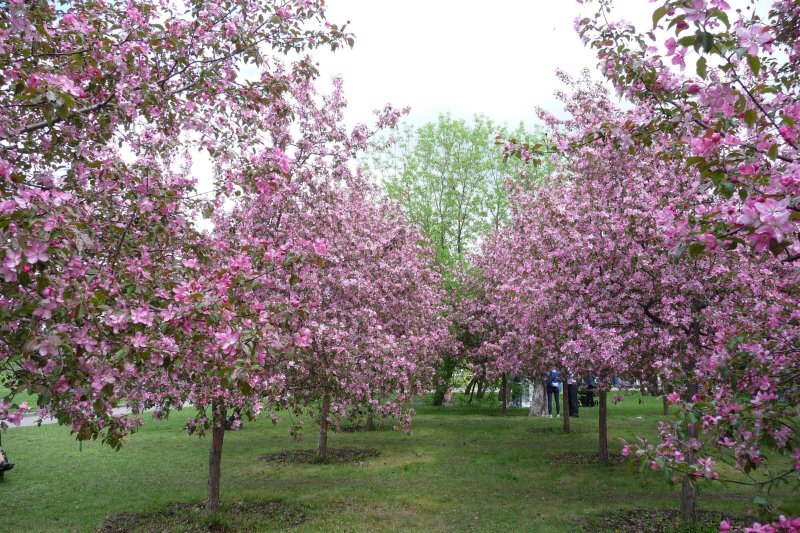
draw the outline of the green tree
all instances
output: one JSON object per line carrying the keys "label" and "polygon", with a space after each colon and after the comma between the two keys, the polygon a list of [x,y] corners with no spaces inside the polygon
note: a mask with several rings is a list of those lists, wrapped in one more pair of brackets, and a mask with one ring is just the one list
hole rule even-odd
{"label": "green tree", "polygon": [[[414,129],[410,124],[403,127],[394,142],[371,152],[366,163],[368,170],[382,182],[389,197],[400,203],[409,219],[419,225],[435,250],[436,262],[444,281],[451,305],[456,308],[464,298],[469,298],[463,282],[470,268],[468,257],[484,235],[503,226],[509,215],[508,185],[536,186],[550,172],[547,161],[532,172],[516,158],[504,159],[496,140],[498,136],[532,144],[542,137],[542,131],[527,132],[522,124],[512,131],[482,115],[475,115],[471,122],[441,114],[437,120]],[[438,369],[439,384],[434,399],[435,404],[441,404],[450,379],[462,362],[459,353],[443,356]],[[462,329],[454,322],[453,329],[456,334]]]}

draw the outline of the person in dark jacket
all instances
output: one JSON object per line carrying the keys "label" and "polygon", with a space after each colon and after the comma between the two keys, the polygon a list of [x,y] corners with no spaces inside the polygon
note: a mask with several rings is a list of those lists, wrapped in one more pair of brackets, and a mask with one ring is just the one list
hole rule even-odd
{"label": "person in dark jacket", "polygon": [[552,399],[555,398],[556,416],[560,415],[560,383],[557,369],[553,369],[549,373],[546,379],[548,416],[552,418]]}

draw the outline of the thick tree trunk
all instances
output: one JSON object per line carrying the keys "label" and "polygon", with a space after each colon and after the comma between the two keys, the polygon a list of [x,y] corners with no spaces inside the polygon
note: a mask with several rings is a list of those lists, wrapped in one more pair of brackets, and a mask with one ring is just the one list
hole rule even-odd
{"label": "thick tree trunk", "polygon": [[328,420],[330,409],[330,398],[327,394],[323,397],[320,415],[320,430],[317,451],[317,456],[320,461],[326,461],[328,453],[328,436],[329,420]]}
{"label": "thick tree trunk", "polygon": [[601,465],[609,465],[608,448],[607,417],[607,391],[602,388],[599,392],[599,459]]}
{"label": "thick tree trunk", "polygon": [[691,476],[687,475],[683,478],[681,493],[681,513],[682,519],[686,522],[694,522],[696,518],[696,507],[697,493],[695,484]]}
{"label": "thick tree trunk", "polygon": [[[683,520],[687,522],[692,522],[696,520],[696,514],[697,492],[694,479],[691,475],[686,474],[683,479],[682,483],[681,498],[681,515]],[[690,380],[687,387],[686,396],[689,401],[697,392],[697,384]],[[696,425],[691,423],[687,425],[687,438],[692,439],[696,439],[698,434]],[[696,462],[697,457],[695,452],[691,451],[686,455],[687,463],[692,464]]]}
{"label": "thick tree trunk", "polygon": [[505,416],[507,415],[507,407],[508,403],[507,394],[507,374],[503,373],[501,381],[501,392],[500,390],[501,397],[502,415]]}
{"label": "thick tree trunk", "polygon": [[563,430],[566,434],[570,432],[569,400],[568,385],[565,379],[563,382],[563,401],[562,405],[563,425]]}
{"label": "thick tree trunk", "polygon": [[537,380],[532,380],[531,385],[531,405],[529,413],[529,416],[545,416],[548,414],[547,407],[547,400],[546,381],[541,382]]}
{"label": "thick tree trunk", "polygon": [[213,413],[212,418],[213,422],[212,435],[212,441],[209,459],[209,467],[206,508],[207,512],[217,512],[220,508],[220,494],[221,462],[225,428],[226,416],[225,409],[215,403],[212,406]]}

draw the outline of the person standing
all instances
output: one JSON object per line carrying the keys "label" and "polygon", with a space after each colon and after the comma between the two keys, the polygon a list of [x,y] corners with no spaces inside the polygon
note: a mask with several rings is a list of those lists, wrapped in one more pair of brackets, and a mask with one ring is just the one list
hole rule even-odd
{"label": "person standing", "polygon": [[555,398],[556,416],[560,415],[560,383],[557,370],[553,369],[549,373],[546,379],[547,395],[547,401],[548,417],[552,417],[552,399]]}
{"label": "person standing", "polygon": [[586,388],[586,402],[585,406],[590,407],[595,406],[595,392],[597,387],[598,379],[595,377],[591,376],[586,378],[585,382]]}

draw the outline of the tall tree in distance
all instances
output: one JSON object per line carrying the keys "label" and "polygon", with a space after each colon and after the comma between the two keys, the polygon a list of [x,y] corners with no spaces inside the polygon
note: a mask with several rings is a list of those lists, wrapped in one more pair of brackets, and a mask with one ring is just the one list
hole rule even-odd
{"label": "tall tree in distance", "polygon": [[[525,179],[524,186],[528,187],[541,181],[550,171],[546,163],[532,170],[517,159],[505,159],[495,142],[498,136],[532,144],[543,135],[539,132],[527,132],[522,124],[512,131],[482,115],[475,115],[471,121],[440,115],[437,121],[415,128],[408,124],[386,149],[371,151],[367,163],[368,170],[383,184],[388,196],[399,203],[409,219],[418,225],[435,250],[436,264],[441,274],[450,304],[456,308],[462,300],[469,298],[463,282],[469,271],[468,254],[476,249],[483,236],[502,227],[508,218],[508,188],[520,183],[520,175]],[[434,405],[441,405],[450,379],[463,358],[461,353],[444,354],[439,364]],[[467,331],[453,319],[452,332]]]}

